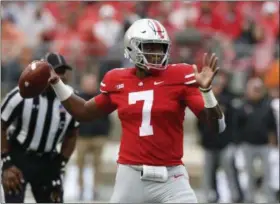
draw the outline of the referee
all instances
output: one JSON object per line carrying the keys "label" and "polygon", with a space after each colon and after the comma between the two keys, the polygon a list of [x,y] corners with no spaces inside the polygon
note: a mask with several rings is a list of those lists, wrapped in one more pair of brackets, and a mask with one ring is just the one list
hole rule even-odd
{"label": "referee", "polygon": [[[33,194],[36,202],[43,203],[63,202],[63,189],[61,177],[64,167],[72,154],[75,147],[79,123],[64,109],[50,85],[41,95],[31,99],[24,99],[20,96],[18,86],[9,92],[3,101],[1,107],[1,158],[3,163],[2,170],[2,180],[5,196],[6,203],[23,203],[27,182],[31,185]],[[63,56],[53,53],[49,53],[45,56],[45,60],[53,66],[57,74],[66,82],[66,72],[72,69],[69,65],[67,65]],[[56,148],[59,142],[63,144],[59,153]]]}

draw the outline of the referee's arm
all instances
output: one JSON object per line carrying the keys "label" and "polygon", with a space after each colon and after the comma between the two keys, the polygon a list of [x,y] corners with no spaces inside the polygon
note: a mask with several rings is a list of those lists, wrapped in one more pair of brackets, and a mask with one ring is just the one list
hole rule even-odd
{"label": "referee's arm", "polygon": [[62,142],[61,152],[60,153],[62,156],[68,160],[69,160],[71,156],[74,151],[76,144],[76,140],[78,135],[79,123],[72,118],[70,123],[67,129],[66,133]]}
{"label": "referee's arm", "polygon": [[7,129],[10,125],[13,122],[19,117],[21,117],[21,113],[23,108],[23,98],[21,97],[17,88],[8,93],[4,100],[2,101],[1,106],[1,147],[2,173],[2,182],[3,186],[8,192],[10,191],[19,192],[22,187],[22,183],[23,177],[21,170],[16,167],[11,160],[9,153],[10,150],[8,145],[7,136]]}
{"label": "referee's arm", "polygon": [[23,98],[20,96],[18,88],[15,88],[15,89],[8,93],[4,99],[1,104],[1,153],[4,153],[9,151],[9,148],[7,140],[7,128],[12,124],[10,123],[14,122],[17,117],[20,116],[20,113],[22,109],[23,103]]}
{"label": "referee's arm", "polygon": [[1,121],[1,153],[5,153],[9,152],[9,148],[7,140],[7,130],[8,126],[6,124],[2,119]]}

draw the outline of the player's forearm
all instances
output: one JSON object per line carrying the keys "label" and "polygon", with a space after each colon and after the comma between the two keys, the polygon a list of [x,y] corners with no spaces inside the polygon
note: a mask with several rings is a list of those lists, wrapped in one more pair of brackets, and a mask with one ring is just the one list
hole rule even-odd
{"label": "player's forearm", "polygon": [[69,159],[73,153],[76,145],[77,135],[77,129],[76,129],[74,130],[73,130],[69,133],[67,133],[63,141],[61,149],[61,153],[63,157]]}
{"label": "player's forearm", "polygon": [[55,84],[51,84],[57,96],[60,100],[65,108],[76,120],[81,121],[89,121],[93,120],[98,117],[98,110],[87,105],[87,101],[86,101],[82,98],[74,94],[71,88],[67,86],[60,80],[59,81],[59,82]]}
{"label": "player's forearm", "polygon": [[220,133],[224,131],[226,127],[225,121],[224,119],[224,115],[213,93],[211,89],[209,90],[205,90],[201,89],[201,91],[205,105],[205,107],[203,113],[201,114],[202,120],[206,121],[209,126],[213,132],[218,133]]}
{"label": "player's forearm", "polygon": [[206,116],[206,120],[209,126],[215,133],[219,133],[224,131],[223,125],[221,125],[221,121],[223,120],[223,114],[218,104],[217,106],[216,106],[212,108],[205,108]]}
{"label": "player's forearm", "polygon": [[86,102],[85,100],[78,96],[74,94],[73,94],[66,100],[62,101],[62,102],[63,105],[66,109],[76,120],[81,121],[86,121],[91,120],[90,115],[87,110],[85,106]]}

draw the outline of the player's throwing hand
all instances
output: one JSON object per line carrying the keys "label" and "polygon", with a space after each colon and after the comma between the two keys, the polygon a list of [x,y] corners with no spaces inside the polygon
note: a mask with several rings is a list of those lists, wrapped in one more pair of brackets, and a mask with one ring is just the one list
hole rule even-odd
{"label": "player's throwing hand", "polygon": [[196,82],[199,84],[200,88],[205,89],[209,89],[213,80],[219,69],[217,66],[218,56],[217,58],[214,52],[211,56],[211,57],[206,53],[205,52],[203,59],[203,66],[200,72],[198,70],[196,65],[193,65],[193,66],[195,73]]}
{"label": "player's throwing hand", "polygon": [[55,69],[51,69],[50,72],[50,77],[48,81],[50,84],[54,84],[58,82],[59,81],[59,77],[55,71],[53,70]]}

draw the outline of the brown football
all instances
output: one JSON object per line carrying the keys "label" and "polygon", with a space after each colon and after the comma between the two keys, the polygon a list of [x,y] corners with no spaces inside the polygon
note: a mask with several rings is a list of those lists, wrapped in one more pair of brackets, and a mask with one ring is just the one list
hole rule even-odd
{"label": "brown football", "polygon": [[19,84],[18,82],[20,95],[24,98],[32,98],[37,96],[42,93],[47,86],[48,86],[48,80],[50,76],[50,73],[51,65],[46,62],[42,60],[43,61],[34,61],[27,66],[23,71],[19,79]]}

